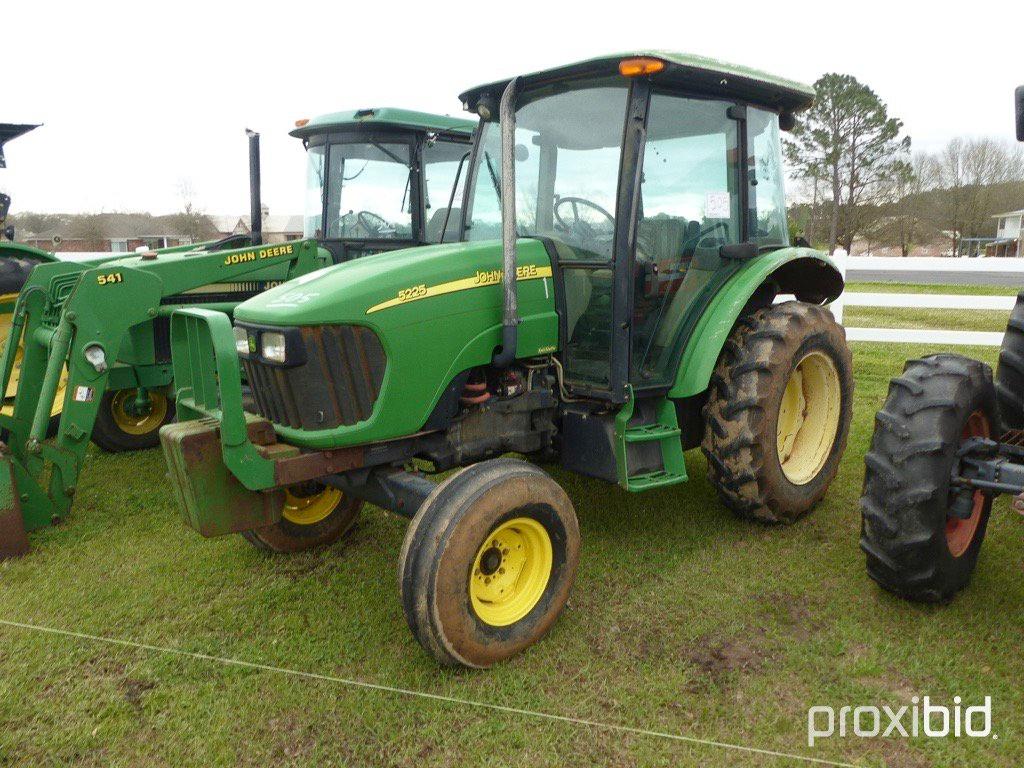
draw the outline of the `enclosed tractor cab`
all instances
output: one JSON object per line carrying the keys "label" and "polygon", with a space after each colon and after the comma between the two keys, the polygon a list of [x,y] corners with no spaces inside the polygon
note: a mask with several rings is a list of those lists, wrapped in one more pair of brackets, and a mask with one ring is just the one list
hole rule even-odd
{"label": "enclosed tractor cab", "polygon": [[310,120],[299,120],[291,134],[301,139],[307,151],[307,193],[303,236],[314,238],[331,253],[335,263],[371,253],[458,240],[462,215],[455,202],[461,202],[461,188],[467,178],[471,136],[476,124],[470,120],[391,108],[380,108],[330,114]]}
{"label": "enclosed tractor cab", "polygon": [[293,132],[308,147],[310,207],[305,219],[308,238],[276,244],[263,241],[259,180],[259,135],[250,132],[251,232],[216,241],[125,255],[93,252],[69,262],[17,243],[0,243],[0,270],[16,264],[28,264],[0,310],[14,344],[6,344],[0,368],[7,397],[0,418],[5,444],[0,461],[0,556],[26,551],[26,532],[67,517],[89,440],[107,450],[118,451],[156,446],[159,427],[175,419],[170,343],[170,316],[181,307],[202,307],[230,315],[239,303],[273,286],[331,265],[377,252],[451,239],[459,227],[434,223],[447,220],[456,179],[465,173],[474,123],[468,120],[390,109],[338,113],[306,121]]}
{"label": "enclosed tractor cab", "polygon": [[[947,601],[968,584],[978,560],[995,497],[1005,494],[1013,497],[1012,507],[1024,515],[1024,295],[1019,294],[1003,337],[995,377],[987,364],[955,354],[937,354],[906,362],[903,373],[891,381],[886,402],[876,415],[871,447],[865,458],[866,469],[860,507],[862,515],[861,543],[870,577],[887,590],[905,598],[927,602]],[[1024,89],[1022,85],[1015,92],[1016,133],[1018,141],[1024,141]]]}
{"label": "enclosed tractor cab", "polygon": [[[709,476],[724,502],[745,519],[792,522],[821,499],[837,470],[849,426],[852,383],[845,336],[823,304],[842,293],[842,277],[824,254],[788,244],[779,134],[814,97],[810,88],[752,70],[675,53],[605,57],[473,88],[461,96],[467,110],[480,116],[460,212],[459,242],[381,254],[307,275],[238,306],[233,323],[222,313],[184,310],[172,318],[172,341],[180,423],[163,428],[161,439],[185,520],[207,537],[238,532],[263,550],[290,552],[333,542],[351,528],[365,500],[412,519],[399,560],[400,595],[408,625],[422,646],[442,663],[486,667],[528,647],[551,627],[567,600],[580,554],[580,532],[572,502],[545,471],[507,452],[562,466],[637,493],[686,481],[685,450],[701,445],[708,458]],[[239,362],[253,389],[255,408],[242,409]],[[427,476],[456,469],[437,484]]]}

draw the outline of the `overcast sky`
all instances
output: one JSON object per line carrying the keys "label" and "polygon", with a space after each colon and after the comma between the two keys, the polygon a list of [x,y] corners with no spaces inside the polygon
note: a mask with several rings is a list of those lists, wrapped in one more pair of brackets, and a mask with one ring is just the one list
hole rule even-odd
{"label": "overcast sky", "polygon": [[300,142],[286,135],[296,119],[343,109],[391,105],[460,115],[457,94],[470,85],[609,52],[655,48],[693,52],[759,68],[809,83],[826,71],[850,73],[871,86],[904,121],[917,149],[937,149],[953,136],[968,134],[1012,138],[1012,91],[1024,81],[1024,59],[1016,42],[1024,15],[1017,3],[977,0],[968,4],[770,2],[580,2],[447,3],[440,0],[407,5],[391,1],[310,3],[164,2],[10,2],[0,17],[4,74],[0,87],[0,122],[33,122],[45,125],[7,146],[8,169],[0,171],[0,188],[14,197],[13,211],[179,211],[182,183],[188,183],[201,210],[214,215],[248,211],[246,126],[263,135],[263,198],[273,213],[301,213],[304,159]]}

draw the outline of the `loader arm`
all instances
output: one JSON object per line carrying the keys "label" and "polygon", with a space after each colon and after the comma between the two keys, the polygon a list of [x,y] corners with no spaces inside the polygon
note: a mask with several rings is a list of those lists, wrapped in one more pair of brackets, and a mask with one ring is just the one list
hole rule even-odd
{"label": "loader arm", "polygon": [[[10,339],[0,360],[3,392],[8,390],[19,344],[23,347],[20,378],[11,415],[0,415],[0,427],[9,434],[0,462],[9,463],[14,486],[10,494],[3,493],[8,473],[0,466],[0,501],[7,496],[18,499],[26,531],[59,521],[68,514],[100,403],[128,330],[173,310],[160,301],[209,284],[271,275],[284,281],[329,264],[329,254],[311,240],[209,252],[167,252],[143,254],[86,266],[61,262],[38,265],[33,271],[15,303]],[[67,381],[55,440],[45,441],[52,408],[63,370],[67,369]]]}

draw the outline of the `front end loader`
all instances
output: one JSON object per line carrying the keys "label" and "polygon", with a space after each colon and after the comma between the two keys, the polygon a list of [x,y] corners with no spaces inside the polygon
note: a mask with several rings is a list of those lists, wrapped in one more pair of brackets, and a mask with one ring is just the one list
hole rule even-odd
{"label": "front end loader", "polygon": [[[352,528],[365,501],[411,519],[398,562],[402,612],[417,641],[440,663],[486,668],[525,649],[551,629],[567,601],[580,555],[581,535],[572,501],[553,479],[529,461],[501,456],[513,452],[636,492],[670,488],[688,480],[684,451],[701,446],[708,459],[708,477],[725,504],[744,519],[788,524],[808,512],[825,495],[846,445],[852,403],[852,366],[843,331],[824,305],[842,293],[843,279],[825,254],[788,244],[779,134],[814,97],[811,88],[764,73],[684,54],[646,52],[595,59],[476,87],[461,95],[466,109],[480,117],[461,207],[460,242],[408,249],[341,264],[294,280],[239,305],[233,317],[202,309],[180,309],[172,318],[171,338],[179,421],[160,430],[170,476],[185,522],[206,537],[237,533],[262,550],[281,554],[331,544]],[[242,376],[251,386],[252,402],[243,407]],[[438,483],[428,477],[453,470]]]}
{"label": "front end loader", "polygon": [[190,305],[231,314],[238,303],[270,287],[330,265],[385,251],[453,239],[457,228],[450,202],[465,174],[473,123],[463,119],[387,108],[342,112],[299,122],[293,134],[303,141],[309,159],[305,240],[274,244],[262,242],[258,134],[250,133],[251,232],[215,242],[157,250],[128,256],[96,253],[75,261],[39,258],[23,276],[19,293],[6,296],[9,330],[4,352],[2,391],[8,394],[0,419],[4,442],[0,486],[0,557],[26,551],[26,532],[66,518],[89,440],[108,450],[131,450],[156,446],[159,427],[175,419],[168,322],[175,309]]}

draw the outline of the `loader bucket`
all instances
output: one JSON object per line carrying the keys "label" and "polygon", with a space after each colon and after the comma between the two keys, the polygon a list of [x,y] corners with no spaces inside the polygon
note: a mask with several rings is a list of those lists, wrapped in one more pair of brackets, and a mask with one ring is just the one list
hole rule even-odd
{"label": "loader bucket", "polygon": [[27,553],[29,547],[27,535],[23,520],[19,496],[15,489],[13,467],[5,445],[0,444],[0,560],[21,556]]}

